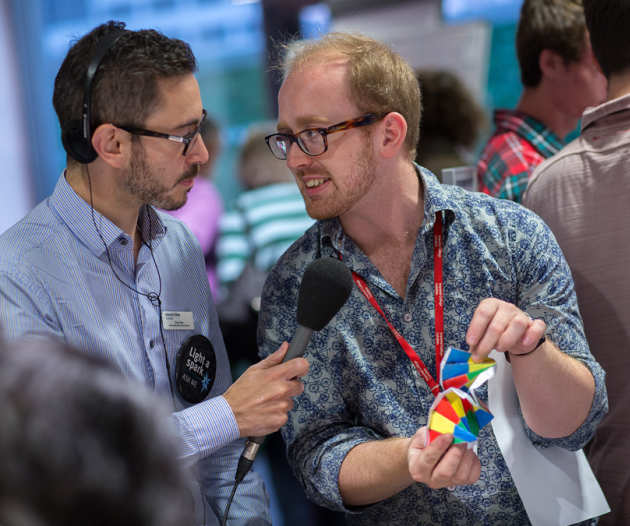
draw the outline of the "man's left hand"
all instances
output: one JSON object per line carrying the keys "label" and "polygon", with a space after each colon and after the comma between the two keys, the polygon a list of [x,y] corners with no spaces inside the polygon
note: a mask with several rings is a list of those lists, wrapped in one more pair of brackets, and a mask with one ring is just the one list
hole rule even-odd
{"label": "man's left hand", "polygon": [[496,298],[486,298],[480,302],[474,313],[466,335],[466,342],[475,361],[480,361],[486,358],[493,348],[501,352],[509,352],[514,355],[529,353],[534,349],[545,332],[546,324],[540,319],[534,319],[514,305]]}

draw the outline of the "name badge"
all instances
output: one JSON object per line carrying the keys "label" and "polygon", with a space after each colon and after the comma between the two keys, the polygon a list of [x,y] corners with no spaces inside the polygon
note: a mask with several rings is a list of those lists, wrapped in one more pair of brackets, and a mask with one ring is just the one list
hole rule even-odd
{"label": "name badge", "polygon": [[162,311],[162,320],[163,328],[169,330],[194,330],[194,320],[192,311]]}

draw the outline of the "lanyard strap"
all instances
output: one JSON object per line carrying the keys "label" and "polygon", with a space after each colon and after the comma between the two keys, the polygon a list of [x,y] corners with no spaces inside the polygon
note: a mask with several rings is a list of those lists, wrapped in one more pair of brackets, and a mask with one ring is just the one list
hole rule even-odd
{"label": "lanyard strap", "polygon": [[[442,214],[439,210],[436,215],[436,220],[434,226],[434,294],[436,371],[439,371],[442,358],[444,354],[443,315],[443,278],[442,274],[443,254],[443,245]],[[425,380],[435,397],[440,391],[439,386],[420,357],[407,341],[391,323],[371,292],[364,279],[352,270],[353,279],[361,292],[378,313],[382,316],[397,341],[411,361],[420,375]]]}

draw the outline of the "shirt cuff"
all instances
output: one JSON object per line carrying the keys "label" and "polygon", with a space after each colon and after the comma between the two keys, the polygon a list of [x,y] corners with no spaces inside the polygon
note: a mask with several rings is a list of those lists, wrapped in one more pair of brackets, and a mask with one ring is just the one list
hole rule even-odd
{"label": "shirt cuff", "polygon": [[240,437],[238,426],[234,415],[230,406],[223,396],[217,396],[173,414],[182,444],[181,445],[180,458],[191,462],[195,462],[208,456],[219,449]]}

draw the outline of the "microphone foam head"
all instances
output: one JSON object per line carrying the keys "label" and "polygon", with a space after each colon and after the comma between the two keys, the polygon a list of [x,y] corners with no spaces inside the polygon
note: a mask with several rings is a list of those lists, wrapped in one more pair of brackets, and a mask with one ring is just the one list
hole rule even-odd
{"label": "microphone foam head", "polygon": [[352,272],[339,260],[331,257],[322,257],[309,264],[305,271],[299,290],[297,320],[300,325],[317,331],[322,329],[340,309],[349,297],[353,286]]}

